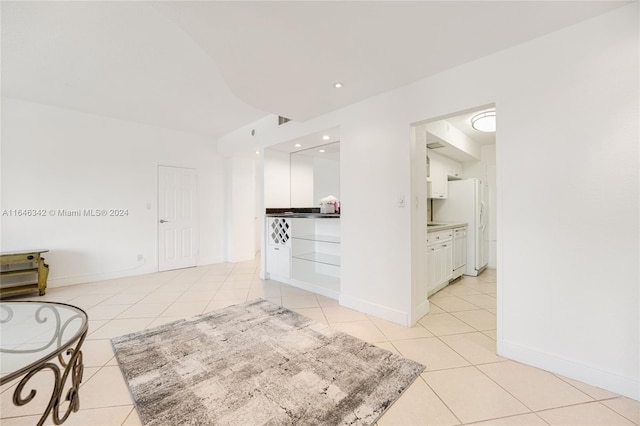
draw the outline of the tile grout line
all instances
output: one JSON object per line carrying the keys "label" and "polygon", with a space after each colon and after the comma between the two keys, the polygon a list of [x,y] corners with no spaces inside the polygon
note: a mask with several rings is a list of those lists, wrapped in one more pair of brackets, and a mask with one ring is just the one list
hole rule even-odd
{"label": "tile grout line", "polygon": [[[602,403],[603,400],[597,400],[593,399],[595,400],[585,402],[570,404],[557,407],[548,408],[537,411],[540,412],[545,412],[571,407],[578,407],[582,405],[597,404],[603,407],[613,413],[629,421],[634,425],[638,424],[633,421],[633,420],[628,418],[623,414],[618,412],[605,404]],[[610,399],[615,399],[614,397]]]}
{"label": "tile grout line", "polygon": [[[509,395],[524,406],[531,413],[535,412],[526,404],[502,386],[477,367],[477,364],[473,363],[440,338],[447,335],[437,336],[438,340],[467,362],[469,363],[469,366],[463,367],[455,367],[455,369],[472,367],[486,377],[492,382],[505,391]],[[451,315],[464,323],[476,331],[472,333],[478,332],[482,334],[482,330],[480,330],[472,325],[459,318],[453,313],[445,310],[445,312]],[[469,333],[458,333],[458,335],[465,334],[471,334]],[[435,390],[434,389],[434,393],[440,397]],[[486,419],[480,421],[490,420],[492,419]],[[506,417],[512,417],[511,415]],[[508,361],[506,360],[501,362]]]}
{"label": "tile grout line", "polygon": [[420,373],[420,377],[427,386],[442,403],[447,409],[455,418],[458,422],[459,425],[462,425],[463,423],[461,420],[449,406],[441,397],[431,386],[424,377]]}
{"label": "tile grout line", "polygon": [[[468,362],[478,371],[502,389],[509,395],[519,402],[532,413],[536,414],[536,416],[548,424],[548,423],[537,414],[537,411],[534,410],[526,404],[515,395],[514,395],[507,389],[488,375],[477,366],[480,365],[495,364],[491,363],[476,364],[472,363],[466,358],[452,347],[447,344],[444,340],[440,339],[441,336],[436,336],[440,341],[452,350],[458,355]],[[453,312],[445,311],[474,329],[483,334],[483,330],[480,330],[462,319],[457,317]],[[588,403],[599,402],[589,395],[582,391],[576,388],[579,392],[592,399],[594,401],[586,402]],[[565,406],[561,406],[548,409],[548,410],[560,408],[566,407]],[[586,403],[579,403],[581,404],[571,404],[566,406],[576,405],[581,405]],[[507,362],[511,360],[506,359],[499,362]],[[483,308],[482,308],[478,309],[487,311]],[[465,301],[472,304],[472,302]],[[547,411],[545,410],[538,410],[541,411]],[[456,368],[462,368],[461,366]],[[492,314],[494,313],[488,312]],[[615,411],[610,409],[611,411]]]}
{"label": "tile grout line", "polygon": [[[607,408],[611,411],[630,421],[632,421],[622,414],[600,402],[610,399],[614,399],[620,396],[600,399],[593,397],[570,383],[567,382],[560,377],[550,372],[549,373],[571,386],[579,392],[592,400],[592,401],[559,406],[539,411],[545,411],[577,405],[589,404],[595,402],[599,403]],[[536,413],[539,412],[532,410],[522,401],[498,383],[476,366],[481,365],[493,364],[491,363],[483,363],[481,364],[471,364],[478,370],[503,389],[510,395],[520,402],[539,418],[546,423],[548,423]],[[457,316],[452,312],[444,310],[446,312],[451,314],[455,317],[484,335],[487,330],[480,330]],[[493,315],[496,315],[494,313],[489,311],[489,308],[480,307],[472,302],[466,300],[461,297],[455,296],[460,299],[476,306],[480,309],[488,312]],[[453,348],[447,345],[449,347],[457,354],[468,362],[470,361]],[[457,311],[455,312],[468,312],[469,310]],[[440,339],[445,345],[447,344],[444,340]],[[482,293],[488,295],[491,293]],[[510,360],[506,359],[503,362]],[[439,338],[442,336],[435,336]]]}

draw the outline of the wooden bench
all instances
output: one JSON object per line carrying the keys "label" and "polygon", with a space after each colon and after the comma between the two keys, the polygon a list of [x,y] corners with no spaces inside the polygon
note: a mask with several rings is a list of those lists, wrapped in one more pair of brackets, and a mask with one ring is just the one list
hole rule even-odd
{"label": "wooden bench", "polygon": [[30,291],[38,290],[40,297],[46,293],[46,288],[49,268],[41,254],[47,252],[47,249],[40,249],[36,250],[25,250],[0,253],[0,296],[10,295]]}

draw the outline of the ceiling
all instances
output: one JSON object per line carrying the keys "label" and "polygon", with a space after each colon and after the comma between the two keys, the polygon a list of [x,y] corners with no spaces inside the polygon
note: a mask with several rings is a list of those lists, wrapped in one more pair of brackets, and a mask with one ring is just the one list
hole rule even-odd
{"label": "ceiling", "polygon": [[[606,12],[630,1],[407,1],[300,2],[190,1],[86,1],[1,1],[2,92],[5,96],[215,137],[272,114],[303,121],[521,43]],[[338,80],[345,85],[339,90],[332,86]]]}
{"label": "ceiling", "polygon": [[[308,134],[301,137],[270,146],[268,148],[278,151],[290,153],[304,151],[326,145],[335,143],[340,141],[340,130],[338,126],[333,128],[324,130]],[[330,145],[335,149],[338,145]]]}
{"label": "ceiling", "polygon": [[472,127],[471,122],[472,117],[481,112],[496,109],[493,107],[491,108],[481,108],[475,111],[465,113],[446,118],[446,121],[459,130],[472,140],[481,145],[488,145],[495,144],[496,132],[482,132],[477,130]]}

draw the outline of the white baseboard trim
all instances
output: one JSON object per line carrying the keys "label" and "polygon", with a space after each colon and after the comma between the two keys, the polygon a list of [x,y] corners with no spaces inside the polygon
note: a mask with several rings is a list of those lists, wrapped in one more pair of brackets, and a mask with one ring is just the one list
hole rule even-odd
{"label": "white baseboard trim", "polygon": [[[63,287],[72,285],[96,282],[134,276],[156,273],[158,273],[158,265],[155,263],[151,264],[142,264],[129,269],[99,273],[67,277],[55,278],[48,277],[47,286],[49,288]],[[211,258],[198,259],[196,267],[222,263],[224,263],[225,259]]]}
{"label": "white baseboard trim", "polygon": [[409,326],[409,317],[408,313],[400,311],[384,306],[366,301],[344,294],[340,294],[339,300],[339,304],[346,307],[351,308],[370,315],[405,326]]}
{"label": "white baseboard trim", "polygon": [[571,360],[559,357],[517,345],[502,341],[499,345],[499,351],[498,355],[557,374],[595,386],[636,400],[640,400],[640,380],[622,376]]}
{"label": "white baseboard trim", "polygon": [[157,265],[152,265],[144,267],[138,268],[132,270],[118,271],[69,277],[57,278],[47,280],[47,288],[54,288],[87,283],[116,279],[126,277],[157,273]]}

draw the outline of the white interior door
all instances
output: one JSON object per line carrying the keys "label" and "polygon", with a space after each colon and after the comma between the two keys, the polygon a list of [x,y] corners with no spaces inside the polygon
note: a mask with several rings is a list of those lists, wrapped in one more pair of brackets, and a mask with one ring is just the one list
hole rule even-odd
{"label": "white interior door", "polygon": [[198,247],[198,236],[196,210],[197,191],[196,170],[192,169],[164,166],[158,166],[158,199],[159,271],[171,270],[196,266]]}

